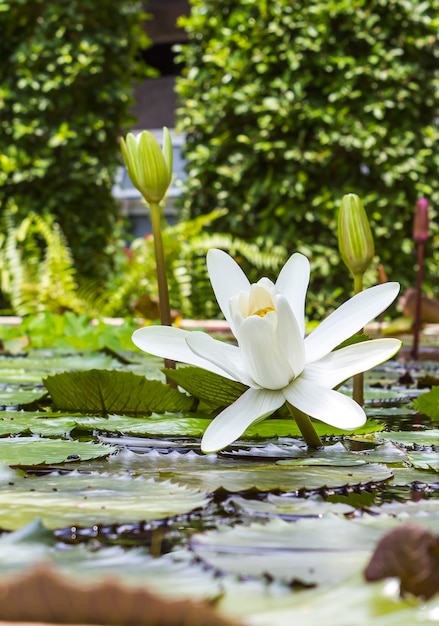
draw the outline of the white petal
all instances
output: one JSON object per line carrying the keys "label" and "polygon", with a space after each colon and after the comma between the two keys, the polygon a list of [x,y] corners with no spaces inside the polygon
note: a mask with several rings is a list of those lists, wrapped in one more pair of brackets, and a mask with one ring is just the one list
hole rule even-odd
{"label": "white petal", "polygon": [[277,336],[280,347],[296,378],[302,371],[305,364],[305,350],[303,336],[289,303],[283,294],[278,294],[275,298],[276,309],[278,315]]}
{"label": "white petal", "polygon": [[349,397],[331,389],[319,386],[313,381],[309,381],[300,377],[283,390],[286,400],[294,406],[311,417],[335,427],[342,429],[354,429],[363,425],[367,419],[364,410],[354,401]]}
{"label": "white petal", "polygon": [[133,343],[139,348],[145,352],[153,355],[197,366],[207,370],[221,375],[230,378],[227,373],[207,360],[199,357],[189,348],[186,339],[192,332],[168,326],[149,326],[137,330],[133,333],[132,338]]}
{"label": "white petal", "polygon": [[249,389],[237,400],[218,415],[208,426],[203,436],[201,443],[201,448],[203,452],[214,452],[222,449],[240,437],[251,424],[261,420],[268,416],[285,403],[285,400],[281,392],[261,390]]}
{"label": "white petal", "polygon": [[250,292],[250,283],[243,271],[230,255],[221,250],[215,249],[210,249],[206,257],[209,276],[216,299],[233,333],[235,332],[233,321],[230,314],[229,305],[230,298],[238,294],[242,291]]}
{"label": "white petal", "polygon": [[294,373],[284,355],[278,341],[277,334],[277,314],[273,312],[262,317],[254,316],[246,318],[241,324],[237,333],[237,337],[242,357],[243,366],[257,386],[267,389],[281,389],[294,377]]}
{"label": "white petal", "polygon": [[238,347],[214,339],[207,334],[199,331],[193,331],[186,337],[186,341],[191,350],[198,356],[216,366],[230,378],[238,381],[250,386],[253,382],[243,367],[241,353]]}
{"label": "white petal", "polygon": [[305,340],[306,362],[309,363],[317,360],[329,353],[337,346],[363,328],[366,324],[377,316],[391,304],[399,293],[399,283],[391,282],[372,287],[359,293],[343,304],[325,319],[320,324]]}
{"label": "white petal", "polygon": [[361,342],[335,351],[313,363],[306,366],[301,376],[307,380],[314,382],[325,387],[332,388],[358,373],[366,371],[393,357],[400,348],[402,344],[398,339],[385,338]]}
{"label": "white petal", "polygon": [[294,253],[286,263],[280,272],[276,282],[276,287],[287,299],[291,307],[300,329],[302,337],[304,337],[305,331],[305,304],[306,292],[308,287],[310,274],[310,265],[308,259],[303,255],[299,253]]}

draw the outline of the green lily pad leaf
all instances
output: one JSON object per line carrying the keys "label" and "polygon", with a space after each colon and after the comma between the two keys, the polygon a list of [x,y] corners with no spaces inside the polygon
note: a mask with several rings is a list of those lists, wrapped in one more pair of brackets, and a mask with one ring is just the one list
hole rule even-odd
{"label": "green lily pad leaf", "polygon": [[439,455],[437,451],[432,452],[412,452],[408,454],[408,460],[414,467],[418,469],[422,469],[439,472]]}
{"label": "green lily pad leaf", "polygon": [[[199,417],[194,413],[162,415],[154,413],[147,417],[130,417],[115,415],[109,415],[107,419],[98,416],[84,417],[80,417],[76,419],[76,426],[81,430],[94,430],[98,432],[107,432],[122,433],[126,435],[172,437],[201,437],[211,420],[211,418]],[[119,442],[122,445],[126,444],[125,440]]]}
{"label": "green lily pad leaf", "polygon": [[439,420],[439,386],[434,386],[431,390],[426,393],[421,394],[417,399],[413,401],[413,405],[415,409],[419,412],[428,416],[435,420]]}
{"label": "green lily pad leaf", "polygon": [[219,606],[228,609],[228,613],[244,619],[252,626],[290,626],[294,624],[302,626],[316,626],[316,624],[325,624],[329,626],[394,626],[412,626],[420,624],[431,624],[431,616],[437,608],[433,600],[421,607],[414,603],[413,598],[400,598],[398,582],[394,580],[365,584],[362,574],[356,574],[347,580],[343,580],[337,584],[286,595],[272,599],[271,604],[266,600],[264,605],[247,603],[246,611],[239,603],[239,597],[225,597]]}
{"label": "green lily pad leaf", "polygon": [[298,458],[290,460],[279,460],[278,463],[282,465],[301,466],[322,465],[344,467],[359,465],[372,462],[385,463],[401,463],[409,459],[405,453],[390,442],[386,442],[377,447],[373,450],[368,450],[360,452],[354,452],[349,450],[340,442],[333,445],[329,445],[317,450],[309,450],[304,454],[299,455],[295,454]]}
{"label": "green lily pad leaf", "polygon": [[367,460],[361,455],[348,451],[342,443],[338,442],[339,443],[316,450],[309,450],[305,457],[288,460],[279,460],[277,463],[284,466],[325,466],[346,467],[366,464]]}
{"label": "green lily pad leaf", "polygon": [[439,444],[439,429],[430,429],[432,430],[420,431],[416,431],[382,432],[376,435],[377,440],[387,440],[397,444],[403,445],[404,447],[411,448],[415,446],[431,446]]}
{"label": "green lily pad leaf", "polygon": [[437,525],[439,518],[439,499],[422,499],[417,501],[410,501],[401,502],[395,501],[383,503],[379,506],[373,504],[370,508],[370,511],[380,515],[393,516],[399,518],[405,523],[411,523],[415,524],[421,522],[423,526],[427,526],[427,515],[435,520],[433,523]]}
{"label": "green lily pad leaf", "polygon": [[[142,471],[142,475],[173,479],[179,483],[208,492],[212,492],[218,489],[224,489],[232,493],[256,489],[260,491],[280,490],[285,491],[316,490],[326,487],[338,487],[386,481],[391,478],[393,472],[384,465],[374,463],[353,467],[342,468],[334,467],[285,467],[274,462],[246,463],[234,458],[219,458],[212,455],[204,456],[191,452],[184,454],[174,453],[165,455],[153,452],[149,454],[141,455],[133,453],[127,458],[120,459],[124,467],[133,471]],[[119,455],[111,460],[117,465]],[[143,460],[148,458],[148,464]]]}
{"label": "green lily pad leaf", "polygon": [[423,469],[415,469],[412,467],[405,467],[403,468],[393,468],[392,470],[394,475],[390,481],[389,484],[393,486],[403,486],[410,485],[414,483],[419,483],[423,485],[439,485],[439,477],[437,473],[428,471]]}
{"label": "green lily pad leaf", "polygon": [[0,391],[0,405],[5,406],[23,406],[34,403],[47,395],[47,391],[39,389],[25,389],[20,388],[16,389],[13,389],[9,391]]}
{"label": "green lily pad leaf", "polygon": [[28,466],[45,464],[62,463],[71,461],[86,460],[104,457],[117,452],[117,448],[103,444],[97,444],[90,442],[68,441],[64,440],[46,439],[31,437],[14,438],[0,439],[0,458],[3,462],[13,466]]}
{"label": "green lily pad leaf", "polygon": [[163,369],[164,373],[192,395],[204,401],[213,407],[217,408],[228,406],[240,397],[249,387],[198,367],[189,366],[176,369]]}
{"label": "green lily pad leaf", "polygon": [[117,360],[108,355],[103,352],[88,352],[77,354],[60,354],[56,355],[51,352],[46,352],[36,355],[36,353],[21,357],[0,357],[0,379],[4,382],[13,382],[17,383],[32,382],[42,382],[44,377],[50,374],[58,373],[67,371],[86,370],[95,368],[104,369],[116,368],[118,364]]}
{"label": "green lily pad leaf", "polygon": [[167,411],[176,412],[189,409],[193,400],[188,396],[159,381],[153,380],[148,380],[144,377],[132,373],[113,370],[100,370],[94,369],[86,372],[71,372],[59,374],[45,378],[44,383],[55,405],[62,410],[75,411],[87,413],[101,413],[105,415],[113,413],[122,413],[163,412]]}
{"label": "green lily pad leaf", "polygon": [[[107,422],[98,417],[78,419],[77,424],[80,428],[89,429],[91,428],[106,432],[119,432],[123,434],[171,437],[201,437],[213,418],[202,413],[184,411],[178,414],[160,414],[154,411],[151,416],[139,418],[132,418],[116,415],[108,415]],[[302,437],[294,419],[283,419],[271,418],[254,425],[250,426],[240,440],[234,443],[232,447],[240,447],[248,445],[247,441],[264,439]],[[315,422],[318,431],[321,437],[331,431],[331,427]],[[376,425],[369,425],[373,433],[377,430]],[[343,432],[337,430],[338,435]],[[336,429],[332,429],[334,435]]]}
{"label": "green lily pad leaf", "polygon": [[[38,519],[20,529],[0,536],[0,579],[9,580],[11,575],[28,569],[29,565],[36,565],[44,561],[57,567],[73,581],[94,583],[111,577],[128,587],[138,587],[142,585],[168,598],[193,598],[199,600],[215,600],[223,593],[223,581],[216,576],[214,571],[208,572],[202,564],[195,563],[192,555],[182,551],[157,558],[152,557],[145,548],[134,548],[127,550],[120,546],[102,547],[98,550],[91,550],[84,544],[72,546],[67,550],[54,550],[53,532],[46,529]],[[259,594],[264,590],[259,586]]]}
{"label": "green lily pad leaf", "polygon": [[248,515],[262,517],[281,517],[282,519],[297,518],[302,516],[307,517],[320,517],[329,512],[336,514],[345,515],[355,511],[354,507],[345,503],[339,502],[331,502],[323,500],[320,496],[312,496],[308,498],[289,497],[286,495],[279,496],[274,494],[268,494],[265,501],[244,498],[237,495],[233,496],[228,500],[228,504],[232,505],[238,510]]}
{"label": "green lily pad leaf", "polygon": [[37,518],[48,528],[58,528],[68,526],[92,526],[96,524],[117,524],[156,519],[190,512],[194,509],[205,506],[208,501],[204,493],[166,481],[157,483],[154,479],[146,480],[142,477],[134,478],[128,475],[119,476],[93,473],[82,474],[74,472],[62,475],[54,473],[40,477],[34,476],[15,480],[10,484],[0,486],[0,527],[4,529],[15,530]]}
{"label": "green lily pad leaf", "polygon": [[288,581],[300,581],[306,584],[332,585],[361,572],[367,563],[376,544],[386,531],[355,521],[348,521],[336,515],[327,514],[320,518],[300,519],[293,523],[278,519],[272,519],[264,524],[256,523],[245,526],[228,527],[195,535],[191,539],[191,547],[197,554],[211,565],[225,572],[241,575],[268,575]]}
{"label": "green lily pad leaf", "polygon": [[27,433],[38,434],[44,436],[60,436],[68,434],[74,429],[76,424],[75,418],[70,415],[53,413],[47,413],[40,411],[35,412],[17,411],[2,411],[0,414],[0,436],[23,433]]}
{"label": "green lily pad leaf", "polygon": [[13,383],[17,384],[34,383],[42,383],[43,374],[41,373],[24,370],[8,369],[1,367],[0,372],[1,379],[3,383]]}

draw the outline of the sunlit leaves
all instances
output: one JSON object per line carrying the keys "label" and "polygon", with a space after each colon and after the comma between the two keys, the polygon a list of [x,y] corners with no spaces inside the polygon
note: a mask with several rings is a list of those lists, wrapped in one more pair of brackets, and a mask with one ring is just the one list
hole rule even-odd
{"label": "sunlit leaves", "polygon": [[148,380],[144,377],[128,372],[101,370],[91,370],[84,372],[68,372],[48,377],[43,381],[58,409],[93,413],[97,412],[106,415],[113,413],[135,413],[156,411],[161,412],[167,411],[176,412],[190,408],[192,401],[190,397],[181,393],[159,381]]}

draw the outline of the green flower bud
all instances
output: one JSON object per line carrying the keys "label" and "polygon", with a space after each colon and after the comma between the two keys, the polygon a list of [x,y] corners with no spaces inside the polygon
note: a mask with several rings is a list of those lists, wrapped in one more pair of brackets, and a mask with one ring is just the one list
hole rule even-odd
{"label": "green flower bud", "polygon": [[133,185],[137,188],[148,203],[160,202],[164,197],[170,184],[172,176],[172,145],[169,130],[165,127],[163,131],[163,149],[161,149],[155,137],[147,130],[135,135],[129,132],[125,141],[122,137],[120,142],[123,158]]}
{"label": "green flower bud", "polygon": [[348,268],[353,275],[362,275],[367,269],[374,255],[374,242],[371,230],[367,216],[361,200],[356,194],[346,194],[343,198],[339,211],[338,220],[338,244],[341,257]]}

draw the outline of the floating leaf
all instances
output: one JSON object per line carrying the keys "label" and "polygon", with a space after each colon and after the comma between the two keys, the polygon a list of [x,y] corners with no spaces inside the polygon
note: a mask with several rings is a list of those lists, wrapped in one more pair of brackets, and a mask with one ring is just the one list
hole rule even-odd
{"label": "floating leaf", "polygon": [[0,584],[0,619],[8,621],[45,622],[64,624],[68,623],[104,625],[147,626],[157,626],[162,623],[171,626],[232,626],[232,622],[216,614],[213,609],[206,605],[196,604],[188,600],[170,601],[143,588],[128,589],[114,580],[86,586],[78,582],[73,582],[48,565],[42,565],[12,580]]}
{"label": "floating leaf", "polygon": [[435,429],[424,431],[413,431],[383,432],[376,435],[377,440],[387,440],[410,448],[416,446],[428,446],[439,445],[439,430]]}
{"label": "floating leaf", "polygon": [[[181,484],[200,489],[207,492],[212,492],[218,489],[224,489],[232,493],[255,489],[262,491],[280,490],[284,491],[317,490],[326,487],[332,488],[385,481],[391,478],[393,472],[384,465],[374,463],[353,467],[285,467],[274,462],[244,463],[238,459],[220,458],[211,455],[205,456],[193,453],[180,454],[176,452],[166,455],[154,453],[147,455],[133,454],[123,460],[124,467],[141,470],[143,475],[147,475],[164,478],[170,478]],[[115,457],[113,463],[118,464],[118,457]]]}
{"label": "floating leaf", "polygon": [[[439,455],[437,451],[431,452],[424,451],[422,452],[412,452],[408,454],[408,460],[415,468],[420,469],[439,472]],[[437,476],[437,480],[439,480],[439,476]]]}
{"label": "floating leaf", "polygon": [[123,372],[115,370],[103,370],[93,369],[85,372],[71,372],[59,374],[45,378],[44,383],[51,396],[54,403],[61,410],[75,411],[87,413],[101,413],[105,415],[113,413],[126,413],[130,414],[148,412],[176,412],[189,409],[192,402],[191,398],[184,394],[159,381],[147,379],[131,372]]}
{"label": "floating leaf", "polygon": [[117,448],[103,444],[97,444],[90,442],[81,442],[72,440],[68,441],[64,440],[46,439],[31,437],[14,438],[0,439],[0,460],[3,462],[13,466],[26,466],[46,464],[61,463],[73,461],[94,459],[110,455],[116,452]]}
{"label": "floating leaf", "polygon": [[17,389],[12,389],[8,391],[0,391],[0,405],[7,406],[25,406],[33,403],[47,396],[47,391],[39,389],[24,389],[21,388]]}
{"label": "floating leaf", "polygon": [[361,571],[366,564],[374,547],[385,531],[356,521],[348,521],[343,518],[327,513],[320,519],[300,519],[295,522],[288,522],[278,519],[270,520],[264,524],[255,523],[245,526],[228,527],[195,535],[191,538],[191,548],[201,557],[211,565],[225,572],[243,575],[268,575],[288,581],[299,581],[305,584],[332,585]]}
{"label": "floating leaf", "polygon": [[329,512],[344,515],[355,511],[354,507],[344,503],[338,502],[329,502],[324,500],[319,496],[312,496],[308,498],[290,497],[286,495],[279,496],[272,494],[268,494],[266,500],[244,498],[239,496],[233,496],[228,500],[228,504],[233,506],[247,515],[266,517],[279,517],[283,519],[296,519],[302,517],[319,517]]}
{"label": "floating leaf", "polygon": [[75,418],[70,415],[53,413],[47,413],[39,411],[35,412],[17,411],[4,411],[0,413],[0,436],[22,433],[30,433],[49,436],[61,436],[67,434],[74,429],[76,424]]}
{"label": "floating leaf", "polygon": [[47,530],[38,519],[16,531],[0,534],[0,580],[10,581],[12,571],[17,573],[33,565],[37,565],[42,562],[53,564],[72,581],[77,581],[83,584],[115,579],[127,586],[136,588],[141,585],[168,598],[193,598],[197,600],[215,600],[223,593],[223,583],[215,576],[215,572],[209,572],[194,560],[193,554],[183,550],[156,558],[152,557],[146,548],[137,548],[133,547],[128,550],[118,545],[108,547],[102,546],[97,550],[91,550],[84,544],[71,545],[68,551],[55,542],[53,531]]}
{"label": "floating leaf", "polygon": [[186,513],[196,508],[205,506],[209,502],[203,493],[168,481],[158,482],[153,479],[134,478],[128,475],[114,476],[107,474],[88,473],[84,474],[75,472],[62,475],[54,473],[40,477],[17,478],[10,484],[0,485],[0,527],[4,529],[17,529],[36,518],[40,519],[47,528],[58,528],[66,526],[92,526],[96,524],[117,524],[155,519]]}

